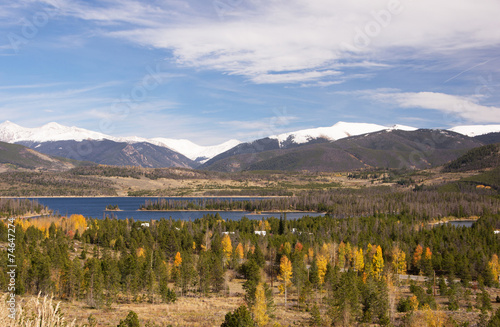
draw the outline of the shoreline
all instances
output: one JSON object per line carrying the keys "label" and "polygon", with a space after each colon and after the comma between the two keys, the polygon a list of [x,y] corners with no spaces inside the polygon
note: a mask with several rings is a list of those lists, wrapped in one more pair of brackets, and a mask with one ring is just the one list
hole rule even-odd
{"label": "shoreline", "polygon": [[96,196],[0,196],[0,198],[11,199],[27,199],[50,198],[177,198],[181,199],[186,198],[284,198],[290,196],[248,196],[240,195],[236,196],[232,195],[202,196],[204,195],[198,196],[108,196],[98,195]]}
{"label": "shoreline", "polygon": [[253,211],[239,210],[228,210],[206,209],[198,209],[194,210],[186,209],[181,209],[159,210],[154,210],[138,209],[135,211],[148,212],[244,212],[250,215],[256,215],[272,213],[310,213],[321,214],[326,215],[326,212],[307,211],[291,210],[270,210],[258,212]]}

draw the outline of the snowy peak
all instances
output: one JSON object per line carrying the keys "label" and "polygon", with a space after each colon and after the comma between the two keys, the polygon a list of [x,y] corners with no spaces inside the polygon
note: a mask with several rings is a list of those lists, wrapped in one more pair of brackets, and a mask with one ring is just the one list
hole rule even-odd
{"label": "snowy peak", "polygon": [[417,130],[417,128],[403,125],[395,125],[388,127],[382,125],[365,123],[357,123],[339,122],[330,127],[323,127],[301,130],[298,131],[271,136],[270,138],[279,140],[280,146],[284,144],[284,142],[291,141],[297,144],[305,143],[318,138],[325,138],[333,141],[347,137],[365,134],[385,130],[403,130],[408,131]]}
{"label": "snowy peak", "polygon": [[450,129],[448,130],[471,137],[487,134],[489,133],[500,132],[500,125],[465,125],[461,126],[457,126]]}
{"label": "snowy peak", "polygon": [[67,127],[54,122],[49,123],[37,128],[28,128],[22,127],[9,121],[0,124],[0,141],[11,143],[25,141],[38,142],[57,141],[70,140],[81,141],[87,139],[101,140],[99,139],[111,138],[104,134],[83,129],[75,127]]}
{"label": "snowy peak", "polygon": [[232,148],[241,143],[240,141],[232,139],[221,144],[212,146],[201,146],[194,143],[188,140],[184,139],[155,138],[154,138],[149,141],[154,144],[167,147],[177,152],[181,153],[187,157],[192,160],[198,161],[202,163],[215,156]]}
{"label": "snowy peak", "polygon": [[210,146],[200,146],[188,140],[181,139],[179,140],[175,139],[159,138],[149,139],[136,136],[126,137],[115,137],[82,128],[65,126],[55,122],[48,123],[40,127],[34,128],[25,128],[9,121],[6,121],[0,124],[0,141],[9,143],[26,142],[32,142],[39,143],[57,141],[66,141],[71,140],[79,142],[85,140],[110,140],[116,142],[124,142],[132,144],[144,142],[159,146],[166,147],[187,157],[192,160],[203,162],[239,144],[239,140],[230,140],[218,145]]}

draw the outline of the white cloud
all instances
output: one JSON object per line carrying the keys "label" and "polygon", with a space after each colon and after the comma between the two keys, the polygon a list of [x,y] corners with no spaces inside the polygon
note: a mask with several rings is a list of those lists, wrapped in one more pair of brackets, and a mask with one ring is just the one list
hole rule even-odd
{"label": "white cloud", "polygon": [[468,97],[432,92],[387,92],[376,90],[374,91],[357,92],[361,95],[377,101],[394,105],[403,108],[415,108],[437,110],[449,115],[456,115],[471,123],[496,123],[500,122],[500,107],[480,105],[477,97]]}
{"label": "white cloud", "polygon": [[[428,0],[415,1],[405,0],[361,0],[357,1],[323,0],[310,1],[306,0],[274,1],[247,0],[245,4],[221,20],[215,15],[211,18],[181,17],[172,22],[167,19],[158,21],[154,15],[147,24],[142,24],[137,17],[129,21],[137,25],[110,31],[107,35],[121,38],[147,46],[172,50],[178,63],[184,66],[218,70],[247,77],[255,83],[309,82],[311,73],[339,68],[360,67],[366,69],[379,69],[388,65],[387,61],[402,59],[410,52],[419,56],[439,55],[460,56],[460,51],[485,47],[498,47],[500,43],[500,29],[498,23],[500,4],[497,0],[484,0],[480,2],[443,0],[438,3]],[[128,20],[126,15],[120,15],[120,21]],[[321,76],[317,79],[327,79],[331,76]],[[400,49],[404,49],[405,54],[401,55]],[[136,7],[129,2],[132,9]]]}

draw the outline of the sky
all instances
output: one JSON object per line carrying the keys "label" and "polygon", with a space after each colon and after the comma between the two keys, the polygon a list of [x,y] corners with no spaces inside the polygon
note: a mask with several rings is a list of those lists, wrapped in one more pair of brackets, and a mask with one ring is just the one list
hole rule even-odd
{"label": "sky", "polygon": [[64,125],[81,127],[115,136],[163,137],[190,140],[201,145],[213,145],[232,139],[246,141],[290,131],[332,125],[339,121],[373,123],[384,125],[402,124],[422,128],[447,128],[459,125],[500,123],[500,1],[496,0],[285,0],[102,0],[19,0],[0,2],[0,121],[8,120],[25,127],[36,127],[54,121]]}

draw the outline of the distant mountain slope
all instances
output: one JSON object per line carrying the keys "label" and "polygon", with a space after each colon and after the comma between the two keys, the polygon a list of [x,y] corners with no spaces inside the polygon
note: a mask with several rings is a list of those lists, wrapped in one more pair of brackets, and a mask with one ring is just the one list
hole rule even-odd
{"label": "distant mountain slope", "polygon": [[197,166],[198,164],[182,155],[167,148],[154,145],[146,142],[129,144],[124,142],[116,142],[108,140],[89,140],[77,142],[77,141],[68,140],[66,141],[59,141],[38,143],[32,142],[21,142],[25,145],[34,148],[38,151],[46,154],[79,160],[85,160],[100,164],[123,166],[135,166],[155,168],[164,167],[181,167],[192,168]]}
{"label": "distant mountain slope", "polygon": [[500,143],[500,132],[493,132],[495,133],[490,133],[477,136],[474,137],[474,139],[478,140],[483,143],[485,144],[489,144]]}
{"label": "distant mountain slope", "polygon": [[3,166],[3,170],[22,168],[30,170],[49,170],[58,171],[67,170],[75,167],[78,163],[60,158],[55,158],[38,152],[21,145],[2,142],[0,142],[0,164]]}
{"label": "distant mountain slope", "polygon": [[475,170],[498,167],[500,166],[500,143],[495,144],[490,144],[472,149],[468,151],[463,155],[447,164],[443,167],[443,171],[448,172],[468,171]]}
{"label": "distant mountain slope", "polygon": [[438,130],[419,130],[413,131],[389,130],[341,139],[337,141],[303,145],[287,149],[273,149],[257,153],[240,153],[230,156],[219,155],[208,162],[202,168],[219,171],[262,170],[298,170],[321,171],[342,171],[373,167],[390,168],[426,168],[443,164],[458,157],[470,149],[483,145],[479,141],[453,132]]}

